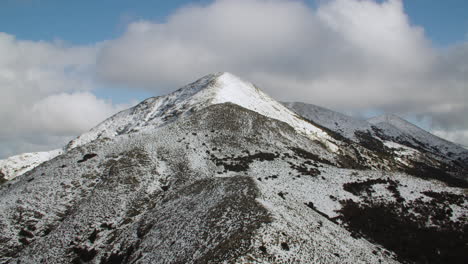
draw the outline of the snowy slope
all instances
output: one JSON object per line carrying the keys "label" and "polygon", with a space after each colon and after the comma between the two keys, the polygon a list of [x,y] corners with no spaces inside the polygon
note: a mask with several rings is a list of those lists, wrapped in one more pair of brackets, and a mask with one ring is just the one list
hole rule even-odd
{"label": "snowy slope", "polygon": [[321,141],[332,149],[336,149],[330,137],[323,131],[298,117],[290,110],[264,93],[252,84],[244,81],[229,73],[218,73],[208,75],[170,94],[164,96],[149,98],[133,108],[120,112],[71,142],[66,146],[67,150],[80,146],[99,138],[111,138],[123,134],[153,129],[167,124],[181,116],[185,116],[210,105],[228,102],[233,103],[258,113],[287,123],[293,127],[299,132]]}
{"label": "snowy slope", "polygon": [[363,131],[367,130],[371,131],[371,124],[365,121],[345,115],[335,111],[330,110],[326,108],[315,105],[298,102],[288,102],[283,104],[305,118],[314,122],[335,132],[340,134],[345,137],[356,141],[355,131]]}
{"label": "snowy slope", "polygon": [[58,149],[46,152],[42,152],[26,153],[10,157],[6,159],[0,161],[0,175],[6,180],[10,180],[29,171],[40,164],[53,158],[63,153],[62,149]]}
{"label": "snowy slope", "polygon": [[397,138],[401,138],[409,141],[415,146],[426,149],[428,151],[439,153],[444,156],[451,158],[461,157],[459,156],[463,155],[468,158],[468,152],[463,148],[456,144],[443,139],[434,135],[399,117],[394,115],[382,115],[367,120],[368,122],[383,130],[385,134]]}
{"label": "snowy slope", "polygon": [[[420,179],[402,173],[352,169],[338,166],[338,156],[285,123],[229,103],[213,105],[151,131],[137,132],[107,140],[98,140],[71,150],[0,188],[0,241],[5,241],[0,247],[0,263],[270,263],[394,263],[411,260],[421,261],[429,256],[435,262],[456,263],[462,248],[456,247],[465,239],[455,232],[462,232],[468,206],[461,188],[449,187],[442,183]],[[427,246],[422,239],[427,233],[442,237]],[[435,199],[442,194],[454,201],[447,203]],[[353,221],[363,219],[371,221],[366,225]],[[407,246],[413,249],[414,254],[405,254]],[[383,229],[360,230],[360,226]],[[380,237],[382,231],[393,235]],[[444,211],[442,216],[435,214]]]}

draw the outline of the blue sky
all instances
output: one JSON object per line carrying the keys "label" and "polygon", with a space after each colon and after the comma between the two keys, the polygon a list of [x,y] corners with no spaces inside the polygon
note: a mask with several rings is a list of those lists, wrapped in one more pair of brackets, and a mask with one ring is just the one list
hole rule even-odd
{"label": "blue sky", "polygon": [[[157,1],[145,0],[134,1],[126,0],[86,0],[74,1],[52,0],[3,0],[0,4],[0,30],[15,35],[20,39],[35,40],[53,40],[57,39],[76,44],[89,44],[118,37],[125,29],[127,23],[141,19],[161,22],[165,21],[166,17],[182,6],[196,4],[206,4],[212,2],[207,0],[190,1],[186,0]],[[413,24],[423,26],[427,35],[439,48],[458,42],[466,41],[468,37],[468,0],[408,0],[404,2],[405,10]],[[314,7],[316,1],[304,1]]]}
{"label": "blue sky", "polygon": [[50,40],[59,39],[76,44],[89,44],[118,37],[124,31],[127,23],[137,20],[165,21],[166,17],[180,7],[189,4],[202,4],[210,1],[189,1],[185,0],[153,1],[144,0],[140,1],[120,0],[86,0],[74,1],[52,0],[4,0],[0,5],[0,24],[4,32],[16,35],[19,39],[38,40]]}
{"label": "blue sky", "polygon": [[384,113],[397,114],[447,139],[468,145],[468,35],[468,0],[210,0],[133,1],[127,0],[1,0],[0,6],[0,123],[11,124],[0,128],[0,158],[24,152],[43,151],[63,146],[67,141],[88,130],[111,115],[151,96],[163,95],[211,72],[228,71],[256,84],[276,99],[284,101],[302,101],[361,116]]}

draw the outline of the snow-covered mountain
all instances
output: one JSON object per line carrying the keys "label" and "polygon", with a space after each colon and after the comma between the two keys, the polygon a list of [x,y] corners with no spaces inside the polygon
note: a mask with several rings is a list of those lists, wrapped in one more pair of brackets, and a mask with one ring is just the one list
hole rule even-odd
{"label": "snow-covered mountain", "polygon": [[287,123],[298,131],[315,139],[321,140],[326,144],[332,146],[326,139],[331,139],[323,131],[299,118],[291,111],[280,103],[274,100],[252,84],[244,81],[229,73],[224,72],[208,75],[168,95],[150,98],[144,101],[136,106],[121,112],[105,121],[94,128],[90,131],[78,137],[67,145],[67,150],[87,143],[99,138],[111,138],[122,134],[126,134],[141,131],[147,131],[164,125],[182,116],[186,116],[198,110],[211,105],[229,102],[264,115]]}
{"label": "snow-covered mountain", "polygon": [[454,143],[448,141],[436,136],[413,124],[395,115],[382,115],[367,120],[367,121],[385,132],[389,136],[397,140],[408,140],[407,144],[411,144],[415,148],[420,148],[435,153],[439,153],[450,158],[457,158],[461,155],[468,157],[466,149]]}
{"label": "snow-covered mountain", "polygon": [[[440,179],[437,175],[441,175],[447,172],[456,178],[467,179],[468,171],[468,151],[462,147],[456,144],[435,136],[403,119],[393,115],[384,115],[372,118],[368,120],[362,120],[344,115],[328,109],[311,104],[299,103],[283,103],[289,108],[318,126],[329,130],[329,133],[337,133],[338,135],[367,148],[376,151],[382,149],[386,152],[391,152],[394,157],[400,164],[404,164],[410,167],[418,167],[419,171],[423,166],[426,175],[430,175]],[[444,168],[436,174],[431,173],[436,168]],[[422,172],[412,171],[416,173]]]}
{"label": "snow-covered mountain", "polygon": [[42,163],[51,159],[63,153],[62,149],[59,149],[46,152],[40,152],[26,153],[10,157],[6,159],[0,161],[0,182],[2,179],[6,180],[10,180],[29,171]]}
{"label": "snow-covered mountain", "polygon": [[[422,150],[415,150],[361,131],[351,140],[312,118],[287,109],[254,86],[230,74],[209,75],[169,95],[146,100],[135,107],[117,114],[68,144],[67,151],[21,176],[0,185],[0,263],[400,263],[464,263],[467,257],[468,200],[465,179],[452,177],[442,162],[433,158]],[[343,115],[329,113],[330,118]],[[416,166],[416,160],[427,167]]]}
{"label": "snow-covered mountain", "polygon": [[355,141],[358,139],[355,134],[356,131],[363,131],[367,130],[371,131],[371,125],[369,122],[348,116],[338,112],[330,110],[326,108],[311,104],[304,103],[298,102],[286,102],[288,103],[283,103],[284,105],[302,116],[307,119],[310,120],[319,125],[335,132],[347,138]]}
{"label": "snow-covered mountain", "polygon": [[374,117],[367,120],[363,120],[355,118],[315,105],[297,102],[292,103],[284,103],[285,106],[317,124],[333,131],[347,138],[358,142],[360,137],[356,135],[356,132],[367,132],[382,139],[405,145],[414,149],[420,149],[444,156],[453,157],[459,157],[463,155],[467,155],[467,150],[456,144],[438,137],[395,115],[389,114]]}
{"label": "snow-covered mountain", "polygon": [[[332,149],[337,149],[330,138],[326,133],[298,117],[291,111],[273,99],[250,83],[241,80],[237,77],[229,73],[224,72],[208,75],[168,95],[149,98],[134,107],[123,111],[111,117],[89,131],[72,140],[63,150],[67,151],[100,138],[112,138],[124,134],[134,133],[140,131],[149,131],[167,124],[180,117],[189,115],[198,110],[214,104],[229,102],[236,104],[264,115],[287,123],[293,127],[299,132],[322,142]],[[4,164],[3,171],[1,166],[0,171],[4,173],[6,179],[11,179],[22,174],[43,162],[56,156],[59,152],[55,150],[50,153],[27,153],[1,161],[0,164]]]}

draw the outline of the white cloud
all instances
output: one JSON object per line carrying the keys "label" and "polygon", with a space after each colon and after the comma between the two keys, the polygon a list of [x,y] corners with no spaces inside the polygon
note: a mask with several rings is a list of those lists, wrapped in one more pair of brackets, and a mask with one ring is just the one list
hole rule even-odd
{"label": "white cloud", "polygon": [[448,140],[454,142],[456,142],[467,148],[468,148],[468,129],[464,130],[453,130],[449,131],[445,130],[433,130],[432,133],[440,137]]}
{"label": "white cloud", "polygon": [[37,42],[16,40],[14,36],[0,32],[0,87],[1,91],[0,104],[0,122],[3,126],[0,130],[0,157],[17,154],[21,152],[39,151],[59,147],[72,137],[76,136],[92,127],[121,108],[99,99],[89,92],[93,87],[93,76],[97,47],[70,47],[60,43]]}
{"label": "white cloud", "polygon": [[77,135],[85,129],[91,128],[124,107],[126,106],[114,106],[112,103],[96,98],[92,93],[84,92],[85,93],[61,94],[52,95],[37,102],[23,114],[23,119],[28,122],[22,122],[23,128],[37,132],[46,131],[51,134],[58,135]]}
{"label": "white cloud", "polygon": [[[326,2],[315,11],[299,1],[257,0],[219,0],[207,6],[183,8],[169,18],[167,23],[159,24],[143,21],[130,24],[127,31],[121,38],[108,42],[98,57],[98,71],[101,77],[110,81],[148,87],[162,93],[209,72],[231,71],[255,82],[282,99],[308,98],[310,102],[318,99],[326,105],[337,104],[341,106],[380,106],[384,104],[392,105],[401,98],[402,92],[411,93],[404,98],[418,103],[422,98],[417,94],[423,90],[414,87],[431,69],[435,55],[424,35],[422,28],[411,26],[403,10],[402,3],[396,0],[384,2],[339,0]],[[366,103],[359,99],[362,94],[366,94]],[[337,97],[337,92],[347,96]]]}

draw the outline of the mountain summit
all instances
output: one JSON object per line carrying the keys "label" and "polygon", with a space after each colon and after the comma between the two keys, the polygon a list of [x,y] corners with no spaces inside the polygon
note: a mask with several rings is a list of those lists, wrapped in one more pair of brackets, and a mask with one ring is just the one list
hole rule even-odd
{"label": "mountain summit", "polygon": [[171,122],[180,117],[186,116],[201,109],[211,105],[225,103],[229,102],[271,118],[286,122],[300,132],[315,138],[329,138],[324,132],[310,124],[302,120],[293,112],[263,92],[253,84],[244,81],[229,73],[224,72],[208,75],[170,94],[163,96],[149,98],[136,106],[121,112],[108,119],[91,130],[69,143],[65,149],[69,150],[97,139],[106,137],[111,138],[123,134],[152,129],[163,126]]}
{"label": "mountain summit", "polygon": [[351,118],[322,108],[305,104],[281,104],[251,84],[227,73],[210,74],[168,95],[148,99],[132,108],[118,113],[69,143],[63,152],[14,179],[0,183],[0,263],[463,263],[467,260],[468,201],[466,193],[468,185],[466,152],[459,152],[448,158],[430,145],[434,141],[423,142],[424,146],[403,127],[387,121],[374,123]]}

